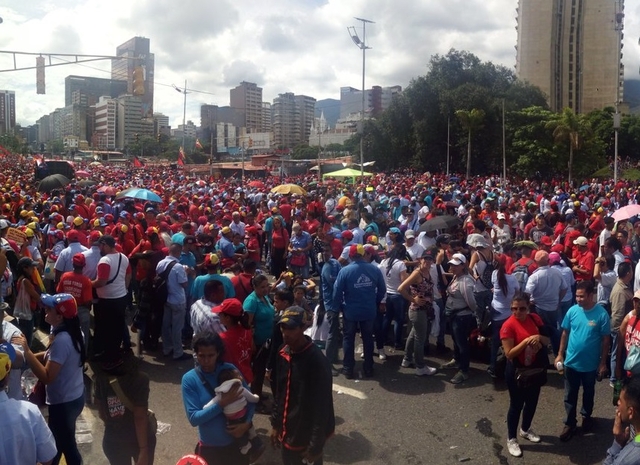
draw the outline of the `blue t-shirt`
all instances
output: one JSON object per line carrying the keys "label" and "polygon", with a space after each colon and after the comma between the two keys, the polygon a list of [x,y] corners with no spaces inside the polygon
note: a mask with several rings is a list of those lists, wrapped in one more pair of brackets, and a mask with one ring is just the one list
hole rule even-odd
{"label": "blue t-shirt", "polygon": [[246,299],[243,304],[244,311],[248,313],[254,314],[254,342],[257,349],[270,338],[273,332],[275,313],[274,308],[268,297],[265,297],[266,303],[259,299],[254,290]]}
{"label": "blue t-shirt", "polygon": [[215,274],[205,274],[207,275],[198,276],[194,281],[191,287],[191,291],[190,295],[193,301],[200,299],[204,296],[204,287],[208,281],[215,280],[222,282],[225,290],[225,298],[236,298],[235,289],[231,280],[226,276]]}
{"label": "blue t-shirt", "polygon": [[56,334],[52,344],[47,352],[45,359],[60,364],[61,368],[58,375],[54,381],[46,386],[46,401],[48,405],[54,405],[76,400],[84,394],[83,367],[81,363],[81,356],[74,346],[70,334],[64,330]]}
{"label": "blue t-shirt", "polygon": [[598,303],[591,310],[585,311],[580,305],[574,305],[568,310],[562,323],[562,329],[569,331],[568,341],[564,364],[570,368],[580,372],[592,372],[598,369],[602,347],[602,338],[611,334],[610,319],[605,309]]}

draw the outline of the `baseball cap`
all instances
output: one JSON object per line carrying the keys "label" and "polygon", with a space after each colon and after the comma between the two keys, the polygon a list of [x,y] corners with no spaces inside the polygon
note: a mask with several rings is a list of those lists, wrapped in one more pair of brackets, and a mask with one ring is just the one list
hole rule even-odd
{"label": "baseball cap", "polygon": [[86,264],[86,260],[85,256],[81,253],[76,253],[72,258],[72,263],[74,267],[84,267]]}
{"label": "baseball cap", "polygon": [[116,242],[115,240],[112,236],[108,235],[102,235],[98,241],[99,244],[104,244],[112,248],[116,247]]}
{"label": "baseball cap", "polygon": [[16,265],[16,268],[21,269],[30,266],[38,266],[39,262],[33,260],[32,258],[28,257],[23,257],[18,260],[18,261]]}
{"label": "baseball cap", "polygon": [[367,242],[371,244],[376,245],[378,244],[378,237],[374,235],[372,235],[367,238]]}
{"label": "baseball cap", "polygon": [[53,308],[61,315],[65,318],[72,318],[77,316],[77,304],[74,297],[70,294],[65,293],[57,294],[56,295],[42,294],[41,299],[42,304],[48,307]]}
{"label": "baseball cap", "polygon": [[75,230],[70,230],[67,235],[67,239],[71,242],[78,242],[82,239],[82,235],[79,231]]}
{"label": "baseball cap", "polygon": [[411,238],[415,238],[415,232],[413,230],[409,229],[405,231],[405,238],[407,239]]}
{"label": "baseball cap", "polygon": [[242,315],[243,311],[242,303],[238,299],[234,298],[229,298],[224,300],[221,304],[217,306],[212,308],[212,313],[224,313],[229,315],[238,317]]}
{"label": "baseball cap", "polygon": [[589,245],[588,244],[588,240],[586,237],[582,236],[581,236],[576,239],[573,242],[574,245],[585,246]]}
{"label": "baseball cap", "polygon": [[639,299],[640,301],[640,290],[639,290],[634,293],[633,297],[634,301],[635,299]]}
{"label": "baseball cap", "polygon": [[396,227],[393,227],[389,229],[389,233],[396,234],[401,234],[401,230],[400,229]]}
{"label": "baseball cap", "polygon": [[497,214],[497,218],[498,220],[502,219],[502,220],[506,219],[506,217],[504,213],[499,213]]}
{"label": "baseball cap", "polygon": [[349,249],[349,256],[350,258],[354,258],[360,256],[360,257],[364,256],[364,252],[365,254],[364,248],[362,244],[352,244]]}
{"label": "baseball cap", "polygon": [[12,363],[14,362],[16,355],[15,350],[11,344],[7,342],[0,344],[0,380],[5,379],[10,372]]}
{"label": "baseball cap", "polygon": [[221,232],[224,236],[224,234],[228,234],[232,232],[231,231],[230,227],[226,226],[221,229]]}
{"label": "baseball cap", "polygon": [[428,249],[424,251],[421,257],[421,259],[432,260],[430,261],[435,261],[436,255],[434,250],[433,250]]}
{"label": "baseball cap", "polygon": [[535,255],[533,259],[537,262],[543,261],[548,259],[549,255],[545,250],[538,250]]}
{"label": "baseball cap", "polygon": [[550,265],[554,265],[561,262],[561,257],[559,253],[555,252],[551,252],[549,255],[549,263]]}
{"label": "baseball cap", "polygon": [[122,211],[119,215],[119,217],[125,219],[129,219],[131,215],[130,214],[130,213],[126,211]]}
{"label": "baseball cap", "polygon": [[89,241],[90,243],[94,243],[98,242],[101,237],[102,237],[102,233],[100,231],[94,230],[89,234]]}
{"label": "baseball cap", "polygon": [[196,237],[192,235],[188,235],[184,237],[183,244],[196,244],[197,242]]}
{"label": "baseball cap", "polygon": [[546,246],[551,246],[553,242],[550,236],[544,236],[540,239],[540,243]]}
{"label": "baseball cap", "polygon": [[461,253],[457,253],[452,256],[452,259],[447,263],[454,265],[459,265],[467,263],[466,257]]}
{"label": "baseball cap", "polygon": [[80,226],[84,223],[84,219],[81,217],[79,216],[74,218],[73,223],[76,226]]}
{"label": "baseball cap", "polygon": [[219,261],[219,256],[215,253],[210,253],[205,256],[204,261],[204,265],[207,266],[214,266],[218,264],[220,260]]}
{"label": "baseball cap", "polygon": [[352,240],[353,238],[354,237],[352,232],[348,230],[344,230],[346,231],[342,231],[342,237],[343,239]]}
{"label": "baseball cap", "polygon": [[31,238],[35,236],[35,235],[34,231],[30,228],[26,228],[24,232],[26,237],[29,238]]}
{"label": "baseball cap", "polygon": [[311,319],[309,314],[302,308],[298,306],[293,306],[286,309],[283,313],[278,323],[279,324],[291,329],[299,327],[306,328],[311,325]]}

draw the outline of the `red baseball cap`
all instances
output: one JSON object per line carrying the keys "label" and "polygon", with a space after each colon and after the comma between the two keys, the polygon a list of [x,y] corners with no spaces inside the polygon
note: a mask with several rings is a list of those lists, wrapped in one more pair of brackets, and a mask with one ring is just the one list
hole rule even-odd
{"label": "red baseball cap", "polygon": [[221,305],[212,308],[212,313],[224,313],[229,315],[238,317],[242,315],[243,311],[242,303],[237,299],[233,298],[229,298],[224,300]]}
{"label": "red baseball cap", "polygon": [[81,253],[76,253],[72,258],[72,263],[74,267],[84,267],[86,264],[86,260],[85,256]]}

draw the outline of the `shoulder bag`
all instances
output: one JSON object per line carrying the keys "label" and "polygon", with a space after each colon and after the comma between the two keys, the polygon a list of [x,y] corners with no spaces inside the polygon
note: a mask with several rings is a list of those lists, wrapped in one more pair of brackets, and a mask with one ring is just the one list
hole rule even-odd
{"label": "shoulder bag", "polygon": [[[624,365],[624,369],[630,372],[634,375],[640,374],[640,347],[634,344],[632,344],[629,351],[628,351]],[[633,333],[640,317],[636,316],[630,332]]]}
{"label": "shoulder bag", "polygon": [[533,362],[530,366],[522,366],[518,364],[516,367],[515,376],[516,383],[518,388],[523,389],[534,387],[541,387],[547,383],[547,368],[549,363],[546,348],[543,346],[535,355]]}
{"label": "shoulder bag", "polygon": [[[129,409],[133,414],[134,410],[134,406],[128,397],[124,394],[117,378],[115,377],[109,377],[109,382],[114,391],[127,409]],[[147,411],[148,425],[148,433],[151,432],[155,435],[157,431],[158,425],[157,419],[155,414],[152,410],[148,409]]]}

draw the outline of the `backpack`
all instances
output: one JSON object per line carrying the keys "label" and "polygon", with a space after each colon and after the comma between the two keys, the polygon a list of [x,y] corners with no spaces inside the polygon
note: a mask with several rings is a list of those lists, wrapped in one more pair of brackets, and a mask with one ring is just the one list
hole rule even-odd
{"label": "backpack", "polygon": [[151,289],[153,297],[158,304],[162,304],[166,303],[168,296],[168,287],[167,283],[170,272],[173,267],[178,261],[172,261],[165,269],[162,273],[158,273],[153,279],[151,285]]}
{"label": "backpack", "polygon": [[492,275],[493,271],[497,268],[497,264],[494,256],[493,255],[491,261],[487,261],[482,254],[478,253],[485,263],[486,265],[484,270],[479,278],[484,287],[488,289],[493,289],[492,279]]}
{"label": "backpack", "polygon": [[526,286],[529,276],[529,272],[528,267],[535,262],[530,259],[525,263],[521,263],[520,261],[516,262],[512,275],[515,277],[519,284],[521,294],[525,291]]}

